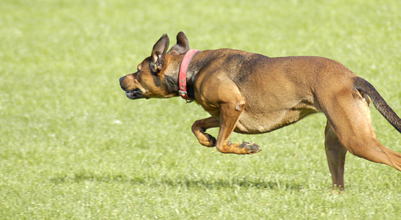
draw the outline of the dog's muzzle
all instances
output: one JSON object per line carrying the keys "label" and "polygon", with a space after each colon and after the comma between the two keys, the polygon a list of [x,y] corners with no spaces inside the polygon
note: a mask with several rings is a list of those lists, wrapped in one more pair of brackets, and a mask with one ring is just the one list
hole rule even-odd
{"label": "dog's muzzle", "polygon": [[144,98],[142,91],[139,89],[133,89],[135,90],[127,91],[126,90],[126,95],[128,98],[133,99]]}
{"label": "dog's muzzle", "polygon": [[126,92],[126,96],[130,99],[133,99],[144,98],[144,96],[141,90],[139,89],[128,90],[126,89],[123,80],[124,82],[125,77],[121,77],[119,80],[121,88]]}

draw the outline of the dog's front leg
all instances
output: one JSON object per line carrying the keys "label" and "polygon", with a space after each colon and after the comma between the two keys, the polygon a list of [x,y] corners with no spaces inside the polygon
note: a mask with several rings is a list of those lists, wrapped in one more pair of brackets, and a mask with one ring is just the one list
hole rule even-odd
{"label": "dog's front leg", "polygon": [[220,105],[220,128],[218,137],[216,145],[217,150],[223,153],[248,154],[256,153],[262,151],[257,144],[250,142],[236,143],[232,143],[228,140],[231,134],[235,128],[237,124],[241,114],[245,107],[245,103],[242,101],[232,103],[224,103]]}
{"label": "dog's front leg", "polygon": [[210,134],[204,133],[207,129],[215,127],[219,127],[220,123],[216,118],[212,117],[211,117],[209,118],[208,118],[196,121],[194,123],[192,126],[192,131],[198,139],[199,143],[207,147],[214,147],[216,144],[216,139],[212,136]]}

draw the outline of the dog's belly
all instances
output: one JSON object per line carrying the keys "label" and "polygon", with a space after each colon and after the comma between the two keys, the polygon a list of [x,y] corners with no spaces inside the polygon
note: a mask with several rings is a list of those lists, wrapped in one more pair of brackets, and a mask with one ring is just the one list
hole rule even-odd
{"label": "dog's belly", "polygon": [[235,132],[247,134],[256,134],[269,132],[294,123],[305,117],[310,114],[317,113],[317,109],[312,105],[305,103],[301,102],[290,108],[280,110],[272,111],[257,111],[253,109],[245,110],[242,114],[235,128]]}

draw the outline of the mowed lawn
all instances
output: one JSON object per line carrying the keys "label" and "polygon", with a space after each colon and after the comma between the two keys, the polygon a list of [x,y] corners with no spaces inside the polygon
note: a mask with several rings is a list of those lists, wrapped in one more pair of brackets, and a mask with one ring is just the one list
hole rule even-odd
{"label": "mowed lawn", "polygon": [[[193,48],[201,49],[234,48],[271,56],[315,55],[331,58],[342,63],[360,76],[371,82],[396,112],[401,116],[401,1],[394,0],[284,1],[201,1],[57,0],[0,0],[0,219],[399,219],[401,215],[401,172],[387,166],[373,163],[347,154],[345,175],[346,193],[333,194],[324,148],[324,130],[326,119],[320,114],[310,116],[298,123],[268,134],[256,135],[232,134],[232,142],[252,141],[261,146],[263,152],[248,156],[220,154],[216,149],[200,146],[190,129],[194,121],[208,116],[197,103],[187,104],[180,98],[132,101],[126,98],[118,83],[119,77],[135,71],[137,64],[150,54],[153,44],[165,33],[169,34],[171,46],[178,31],[185,31]],[[391,149],[401,152],[401,135],[372,107],[372,120],[379,140]],[[209,132],[216,135],[218,130],[214,129]]]}

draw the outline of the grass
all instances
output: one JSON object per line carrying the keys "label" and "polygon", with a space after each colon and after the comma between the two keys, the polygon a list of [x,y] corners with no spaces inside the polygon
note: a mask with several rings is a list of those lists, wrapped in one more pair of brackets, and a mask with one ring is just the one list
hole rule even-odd
{"label": "grass", "polygon": [[[226,1],[89,1],[14,0],[0,2],[0,160],[0,219],[316,219],[397,219],[401,214],[401,173],[387,166],[376,164],[348,155],[346,163],[346,193],[338,195],[331,193],[331,180],[326,161],[323,144],[324,117],[320,115],[311,116],[292,126],[264,135],[233,135],[232,141],[253,141],[262,147],[263,152],[250,156],[224,155],[213,149],[201,147],[190,130],[191,122],[208,116],[197,104],[187,104],[179,98],[164,100],[128,100],[118,86],[118,78],[135,70],[138,63],[148,56],[154,43],[164,33],[169,33],[172,43],[178,31],[185,31],[192,47],[203,50],[227,47],[265,54],[269,56],[314,55],[328,57],[339,61],[372,83],[397,113],[401,115],[401,25],[401,3],[397,1],[354,0],[350,1]],[[373,123],[379,139],[385,145],[401,153],[400,135],[372,108]]]}

